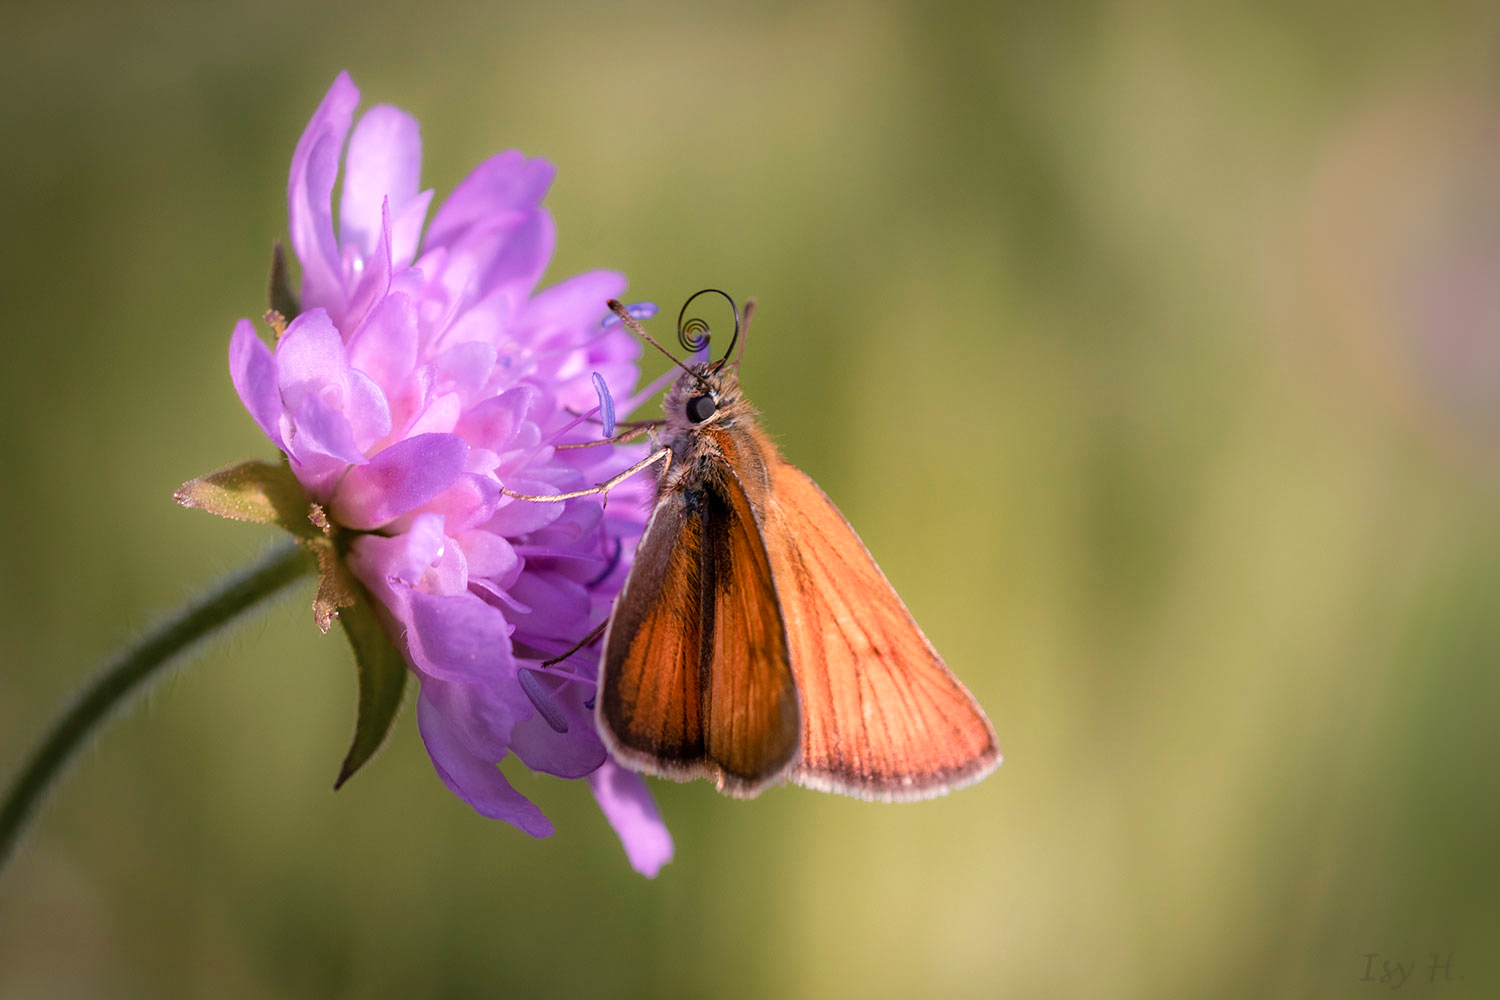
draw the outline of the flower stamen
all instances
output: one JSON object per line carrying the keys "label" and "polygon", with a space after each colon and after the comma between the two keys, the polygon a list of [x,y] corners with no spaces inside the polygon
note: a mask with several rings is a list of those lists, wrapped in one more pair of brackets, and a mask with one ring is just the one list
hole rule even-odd
{"label": "flower stamen", "polygon": [[568,732],[568,720],[556,700],[555,694],[543,685],[532,668],[522,667],[517,670],[519,686],[550,728],[560,734]]}

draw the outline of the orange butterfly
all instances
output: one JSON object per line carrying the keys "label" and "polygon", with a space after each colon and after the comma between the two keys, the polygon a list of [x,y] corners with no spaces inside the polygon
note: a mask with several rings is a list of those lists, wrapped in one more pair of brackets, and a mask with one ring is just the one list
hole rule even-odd
{"label": "orange butterfly", "polygon": [[[711,776],[722,793],[746,799],[787,778],[810,788],[887,801],[932,797],[983,778],[1002,761],[994,731],[978,704],[941,660],[846,519],[812,480],[782,458],[760,429],[728,358],[741,331],[737,308],[735,335],[721,360],[686,366],[663,401],[662,448],[596,490],[606,489],[649,464],[664,462],[654,509],[607,624],[595,706],[599,731],[614,757],[635,770],[679,780]],[[629,328],[670,357],[617,301],[608,305]],[[687,340],[688,330],[679,315],[679,339],[690,351],[704,344]],[[746,304],[745,326],[753,314],[753,301]]]}

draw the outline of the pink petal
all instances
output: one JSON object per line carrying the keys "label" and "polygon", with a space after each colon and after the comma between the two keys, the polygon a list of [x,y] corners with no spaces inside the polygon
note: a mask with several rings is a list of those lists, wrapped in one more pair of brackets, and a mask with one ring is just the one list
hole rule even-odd
{"label": "pink petal", "polygon": [[481,263],[476,276],[473,295],[482,298],[498,289],[514,289],[524,293],[530,293],[547,269],[555,247],[555,226],[549,213],[539,210],[527,214],[519,225],[494,234],[475,246],[476,257]]}
{"label": "pink petal", "polygon": [[[522,421],[505,450],[498,453],[499,462],[496,468],[510,475],[519,474],[528,469],[537,457],[534,453],[540,447],[541,433],[537,420],[546,419],[546,414],[541,412],[544,406],[550,410],[553,400],[548,396],[539,396],[530,416],[534,418]],[[550,491],[543,489],[538,495]]]}
{"label": "pink petal", "polygon": [[455,724],[438,706],[428,687],[439,683],[428,679],[418,700],[418,728],[438,775],[452,792],[486,817],[504,820],[535,837],[550,836],[554,829],[540,810],[512,787],[496,766],[498,759],[488,760],[476,754],[455,731]]}
{"label": "pink petal", "polygon": [[586,635],[590,626],[588,619],[590,603],[586,587],[555,572],[534,569],[529,565],[508,590],[518,600],[531,608],[530,614],[514,614],[509,617],[519,631],[535,637],[560,639],[572,644]]}
{"label": "pink petal", "polygon": [[[504,497],[500,502],[494,515],[484,526],[488,530],[507,537],[515,537],[545,527],[561,516],[563,504],[559,502],[537,502]],[[514,479],[504,479],[504,486],[516,492],[540,496],[558,492],[550,484]]]}
{"label": "pink petal", "polygon": [[607,760],[607,753],[597,733],[592,711],[583,707],[576,682],[566,680],[564,689],[558,690],[559,682],[547,680],[547,670],[536,670],[531,673],[545,691],[553,691],[551,703],[555,711],[560,711],[567,730],[559,733],[540,712],[513,728],[510,743],[511,749],[529,769],[569,779],[581,778],[597,770]]}
{"label": "pink petal", "polygon": [[527,305],[519,321],[531,330],[544,331],[559,327],[567,327],[589,333],[595,331],[600,320],[610,313],[606,304],[609,299],[618,299],[624,294],[627,284],[625,276],[615,271],[595,270],[569,278],[536,294]]}
{"label": "pink petal", "polygon": [[507,539],[484,530],[470,530],[458,535],[458,541],[463,547],[469,562],[471,576],[504,579],[519,566],[520,560],[513,545]]}
{"label": "pink petal", "polygon": [[527,613],[530,609],[513,599],[503,585],[488,580],[472,577],[470,581],[470,590],[491,605],[504,613],[517,612]]}
{"label": "pink petal", "polygon": [[303,463],[315,462],[322,457],[332,458],[345,465],[362,465],[367,461],[355,440],[347,418],[342,412],[330,406],[319,394],[309,393],[303,398],[294,415],[294,431],[289,441],[290,453],[294,460]]}
{"label": "pink petal", "polygon": [[491,344],[480,341],[471,341],[457,344],[438,353],[433,362],[438,388],[447,388],[457,393],[466,401],[474,399],[487,381],[496,362],[497,354],[495,347]]}
{"label": "pink petal", "polygon": [[332,501],[333,512],[338,523],[359,530],[372,530],[432,499],[449,486],[462,472],[468,448],[461,438],[447,434],[425,434],[397,442],[372,457],[368,463],[352,469],[340,485]]}
{"label": "pink petal", "polygon": [[362,534],[353,541],[352,561],[356,574],[381,596],[391,581],[399,581],[413,588],[438,559],[446,543],[445,524],[441,515],[423,514],[413,519],[406,532],[393,536]]}
{"label": "pink petal", "polygon": [[458,394],[451,392],[445,392],[432,397],[403,434],[410,436],[433,433],[441,433],[445,434],[453,432],[460,418],[463,403]]}
{"label": "pink petal", "polygon": [[451,531],[456,533],[465,531],[489,520],[501,497],[499,484],[491,477],[464,472],[452,484],[423,506],[424,511],[444,516]]}
{"label": "pink petal", "polygon": [[610,760],[589,776],[589,782],[601,810],[619,837],[632,867],[647,878],[655,878],[661,867],[673,858],[673,842],[646,784],[640,777]]}
{"label": "pink petal", "polygon": [[541,203],[555,175],[555,168],[543,159],[527,159],[520,151],[511,150],[496,155],[481,163],[452,193],[437,213],[428,231],[425,246],[429,248],[449,245],[474,223],[533,208]]}
{"label": "pink petal", "polygon": [[466,471],[484,475],[491,475],[499,467],[500,457],[496,452],[482,448],[471,447],[466,463]]}
{"label": "pink petal", "polygon": [[497,346],[513,347],[513,341],[506,333],[515,329],[514,320],[521,296],[513,289],[500,289],[469,306],[456,316],[444,331],[437,345],[443,347],[473,341],[484,342]]}
{"label": "pink petal", "polygon": [[473,445],[499,452],[509,445],[537,396],[537,390],[530,386],[516,386],[498,395],[486,399],[472,407],[460,419],[455,430]]}
{"label": "pink petal", "polygon": [[432,188],[420,192],[397,210],[392,221],[391,238],[391,254],[394,267],[399,270],[410,266],[418,249],[422,226],[434,194]]}
{"label": "pink petal", "polygon": [[399,386],[416,366],[418,346],[417,312],[414,300],[406,294],[394,292],[380,300],[364,319],[348,342],[349,363],[385,387]]}
{"label": "pink petal", "polygon": [[437,595],[408,590],[396,585],[391,590],[404,598],[396,603],[406,605],[396,612],[398,618],[409,623],[407,639],[414,664],[423,672],[439,678],[470,681],[514,681],[514,664],[509,624],[501,612],[471,593]]}
{"label": "pink petal", "polygon": [[339,332],[324,309],[314,309],[298,316],[289,326],[277,345],[276,354],[281,392],[287,407],[296,411],[304,395],[327,384],[342,384],[348,365],[347,354]]}
{"label": "pink petal", "polygon": [[408,113],[389,105],[377,105],[365,113],[354,128],[345,157],[345,169],[339,216],[341,242],[345,246],[354,245],[366,258],[373,253],[382,231],[382,205],[388,198],[391,212],[399,212],[417,194],[422,160],[422,145],[417,120]]}
{"label": "pink petal", "polygon": [[340,73],[325,96],[300,138],[293,155],[288,185],[289,224],[291,241],[303,269],[303,305],[335,304],[340,299],[341,277],[340,254],[333,228],[331,198],[338,171],[339,156],[360,96],[348,73]]}
{"label": "pink petal", "polygon": [[382,201],[379,211],[380,222],[378,226],[376,244],[368,255],[359,255],[356,248],[346,245],[344,253],[349,262],[344,272],[355,277],[354,287],[348,290],[344,305],[338,316],[338,323],[345,330],[356,329],[374,305],[389,292],[393,272],[389,202]]}
{"label": "pink petal", "polygon": [[[545,528],[528,534],[529,545],[540,546],[568,547],[584,558],[597,558],[591,540],[603,519],[604,509],[593,503],[582,502],[561,504],[565,512]],[[579,546],[588,539],[587,544]]]}
{"label": "pink petal", "polygon": [[448,733],[468,755],[495,763],[506,756],[514,725],[530,716],[534,710],[511,677],[500,683],[474,683],[451,681],[436,681],[423,677],[422,690],[425,698],[447,724]]}
{"label": "pink petal", "polygon": [[460,545],[451,542],[444,545],[439,557],[423,581],[422,589],[425,593],[443,596],[466,594],[468,586],[468,566],[465,552]]}
{"label": "pink petal", "polygon": [[248,320],[240,320],[236,326],[231,340],[229,360],[232,382],[242,402],[261,428],[279,449],[287,451],[279,427],[283,409],[278,383],[278,370],[276,361],[268,347],[261,341]]}
{"label": "pink petal", "polygon": [[391,412],[385,396],[379,385],[359,370],[350,369],[345,378],[344,411],[361,454],[389,434],[392,427]]}

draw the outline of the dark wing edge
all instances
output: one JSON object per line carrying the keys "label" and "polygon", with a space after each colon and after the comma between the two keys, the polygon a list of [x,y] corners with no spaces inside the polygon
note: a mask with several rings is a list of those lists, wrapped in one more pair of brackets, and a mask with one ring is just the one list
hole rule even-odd
{"label": "dark wing edge", "polygon": [[703,530],[701,518],[686,509],[679,494],[667,493],[657,502],[645,528],[627,579],[613,604],[602,647],[595,712],[598,732],[613,757],[633,770],[680,781],[716,776],[705,755],[701,679],[701,553]]}

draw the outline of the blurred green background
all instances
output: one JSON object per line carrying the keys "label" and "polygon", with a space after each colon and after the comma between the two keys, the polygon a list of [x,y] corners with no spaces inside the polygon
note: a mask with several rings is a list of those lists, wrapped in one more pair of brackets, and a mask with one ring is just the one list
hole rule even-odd
{"label": "blurred green background", "polygon": [[488,153],[515,146],[557,163],[555,279],[591,266],[618,266],[667,311],[705,284],[761,298],[743,378],[771,434],[843,506],[944,656],[989,710],[1008,760],[992,779],[941,801],[888,808],[787,788],[744,804],[699,785],[655,785],[678,855],[655,883],[635,876],[584,787],[510,771],[559,828],[546,842],[478,817],[436,781],[407,710],[380,758],[337,796],[329,789],[352,727],[355,679],[344,641],[313,629],[307,587],[194,660],[107,729],[51,798],[0,885],[0,997],[746,996],[1319,997],[1378,995],[1383,962],[1418,963],[1405,993],[1495,996],[1499,990],[1500,518],[1500,22],[1481,4],[994,5],[854,4],[535,6],[377,2],[306,9],[301,5],[33,4],[8,12],[0,39],[0,337],[0,781],[8,777],[67,697],[107,654],[185,598],[264,549],[272,532],[176,509],[169,494],[183,480],[270,447],[234,398],[224,358],[233,321],[260,312],[270,243],[285,232],[284,180],[294,141],[338,69],[351,70],[367,101],[401,104],[423,122],[427,181],[443,195]]}

